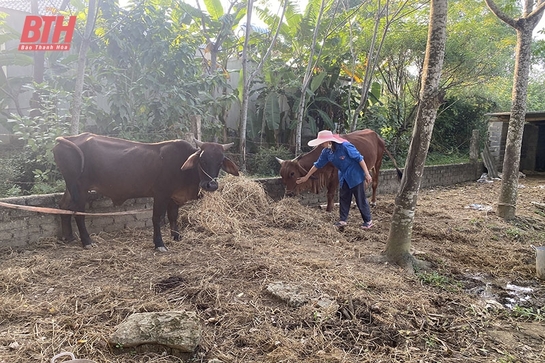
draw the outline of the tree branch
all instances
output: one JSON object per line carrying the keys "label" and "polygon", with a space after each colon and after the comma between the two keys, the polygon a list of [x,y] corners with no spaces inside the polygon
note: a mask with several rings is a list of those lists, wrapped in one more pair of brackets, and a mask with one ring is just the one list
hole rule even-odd
{"label": "tree branch", "polygon": [[516,29],[517,27],[517,22],[512,18],[511,18],[506,14],[497,6],[493,0],[485,0],[486,3],[490,10],[501,20],[508,25]]}
{"label": "tree branch", "polygon": [[536,7],[527,17],[528,20],[531,21],[540,16],[545,8],[545,1],[543,0],[539,0]]}

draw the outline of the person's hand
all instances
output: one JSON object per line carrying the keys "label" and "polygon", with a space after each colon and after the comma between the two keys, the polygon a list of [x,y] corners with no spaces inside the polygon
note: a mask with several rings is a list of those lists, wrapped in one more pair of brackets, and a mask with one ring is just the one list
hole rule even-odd
{"label": "person's hand", "polygon": [[296,179],[296,184],[306,183],[304,182],[308,181],[309,177],[308,176],[304,176]]}
{"label": "person's hand", "polygon": [[365,179],[367,185],[370,185],[372,182],[372,178],[370,174],[366,174]]}

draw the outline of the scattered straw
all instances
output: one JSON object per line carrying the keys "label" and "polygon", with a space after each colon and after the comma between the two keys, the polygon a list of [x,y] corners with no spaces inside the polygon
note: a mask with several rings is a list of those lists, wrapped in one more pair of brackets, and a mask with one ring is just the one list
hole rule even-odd
{"label": "scattered straw", "polygon": [[[355,208],[351,210],[348,227],[341,232],[332,227],[338,214],[302,206],[292,198],[274,202],[267,197],[260,185],[246,178],[225,177],[221,181],[221,189],[181,208],[182,242],[166,241],[169,253],[156,253],[153,248],[151,228],[93,235],[98,247],[85,251],[79,243],[64,245],[53,239],[45,239],[39,245],[25,251],[3,249],[0,258],[0,363],[46,362],[61,351],[71,351],[79,358],[91,359],[99,363],[181,362],[178,358],[153,352],[145,353],[128,351],[120,355],[113,354],[107,344],[108,337],[130,313],[187,309],[197,312],[203,327],[202,341],[193,361],[205,363],[217,358],[226,363],[235,362],[439,362],[544,361],[542,323],[514,316],[490,306],[478,294],[487,286],[500,286],[507,281],[536,289],[525,308],[543,307],[543,286],[534,279],[535,256],[529,245],[543,242],[545,219],[534,211],[529,201],[542,199],[542,190],[533,186],[545,184],[544,180],[525,179],[526,188],[520,190],[518,209],[521,219],[507,224],[492,213],[465,209],[471,203],[491,205],[496,201],[499,184],[468,183],[461,186],[420,192],[412,239],[413,253],[432,264],[434,270],[423,277],[408,276],[393,265],[368,263],[367,257],[380,255],[387,241],[394,196],[382,195],[372,213],[376,225],[369,231],[359,230],[360,218]],[[292,308],[265,291],[271,282],[282,282],[302,286],[314,296],[331,299],[338,304],[338,311],[325,313],[315,302]]]}

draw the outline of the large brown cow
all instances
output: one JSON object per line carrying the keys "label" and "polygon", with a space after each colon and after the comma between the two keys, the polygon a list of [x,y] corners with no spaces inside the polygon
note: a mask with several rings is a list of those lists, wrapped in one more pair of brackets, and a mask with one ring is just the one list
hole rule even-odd
{"label": "large brown cow", "polygon": [[[292,196],[304,190],[310,190],[315,193],[319,193],[323,188],[327,188],[327,211],[332,211],[333,207],[333,200],[339,185],[338,170],[330,163],[326,164],[323,168],[317,170],[313,175],[306,183],[296,184],[296,179],[305,175],[312,166],[315,161],[317,161],[323,148],[319,145],[306,154],[303,154],[292,160],[282,160],[277,158],[281,165],[280,172],[287,196]],[[380,169],[382,162],[383,154],[386,153],[394,163],[399,178],[401,178],[402,172],[397,166],[396,162],[385,146],[384,140],[376,133],[373,130],[365,129],[346,134],[340,136],[353,144],[364,157],[364,160],[373,177],[372,186],[372,195],[370,205],[376,205],[376,191],[378,186]]]}
{"label": "large brown cow", "polygon": [[[60,208],[76,211],[84,212],[89,190],[93,190],[112,199],[114,205],[121,205],[126,199],[142,197],[153,197],[153,241],[157,250],[166,251],[160,229],[160,221],[166,212],[170,223],[172,237],[176,240],[180,239],[177,221],[179,206],[198,197],[199,190],[214,191],[218,188],[217,178],[220,168],[233,175],[238,175],[238,167],[226,157],[223,152],[233,144],[202,143],[197,141],[198,150],[189,143],[181,140],[166,141],[157,143],[143,143],[86,133],[80,135],[57,138],[57,144],[53,149],[55,161],[65,180],[66,190],[60,202]],[[85,216],[77,215],[75,219],[84,248],[90,248],[93,244],[85,225]],[[61,216],[63,238],[70,241],[75,239],[72,230],[70,215]]]}

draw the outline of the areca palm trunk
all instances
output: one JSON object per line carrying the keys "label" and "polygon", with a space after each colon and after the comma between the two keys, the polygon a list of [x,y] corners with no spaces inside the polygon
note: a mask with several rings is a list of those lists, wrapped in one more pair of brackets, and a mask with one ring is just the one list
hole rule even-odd
{"label": "areca palm trunk", "polygon": [[384,252],[385,258],[413,272],[416,261],[410,252],[412,232],[417,199],[428,150],[438,109],[443,97],[443,92],[440,88],[440,80],[444,57],[446,40],[447,6],[447,0],[432,0],[431,3],[427,45],[422,78],[422,84],[417,116],[414,128],[399,192],[396,197],[386,249]]}

